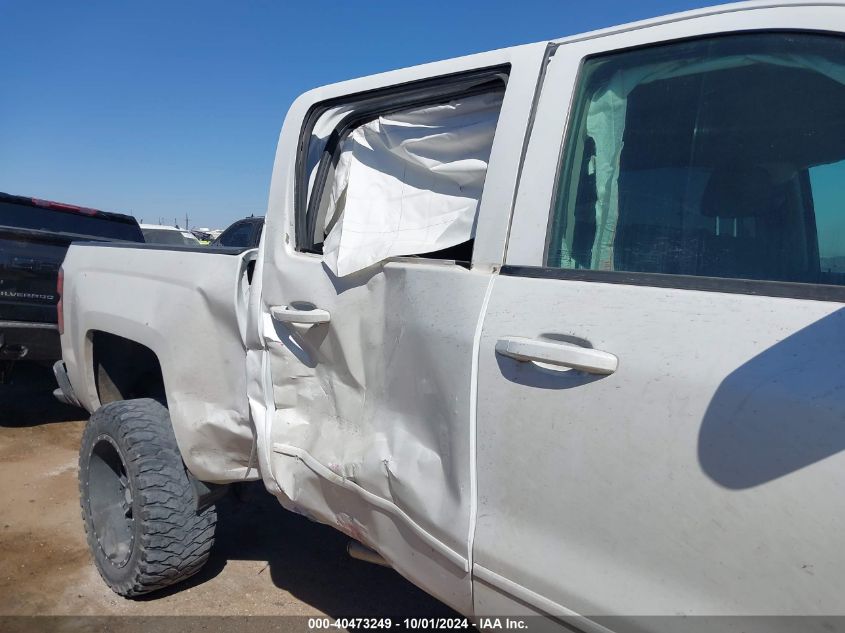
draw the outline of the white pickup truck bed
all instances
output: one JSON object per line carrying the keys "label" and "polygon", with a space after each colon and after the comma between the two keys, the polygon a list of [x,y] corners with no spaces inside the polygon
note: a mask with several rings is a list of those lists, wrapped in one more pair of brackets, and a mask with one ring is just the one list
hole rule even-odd
{"label": "white pickup truck bed", "polygon": [[[63,264],[64,280],[63,302],[66,308],[63,338],[64,363],[78,402],[91,412],[109,400],[98,394],[98,383],[106,379],[97,370],[101,359],[113,345],[114,339],[103,340],[102,349],[97,349],[98,333],[122,338],[154,351],[160,364],[168,406],[186,465],[197,478],[210,482],[223,482],[258,477],[256,471],[248,466],[254,442],[247,408],[244,341],[249,267],[256,251],[239,252],[220,249],[73,243]],[[110,360],[112,378],[118,382],[119,389],[131,389],[131,379],[139,374],[121,366],[119,358]]]}

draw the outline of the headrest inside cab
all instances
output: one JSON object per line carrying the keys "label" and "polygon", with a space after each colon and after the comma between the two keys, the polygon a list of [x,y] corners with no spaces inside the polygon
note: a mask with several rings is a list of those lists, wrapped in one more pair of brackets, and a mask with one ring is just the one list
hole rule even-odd
{"label": "headrest inside cab", "polygon": [[713,171],[704,191],[701,208],[702,214],[709,217],[738,218],[763,216],[773,211],[783,199],[784,179],[775,177],[770,169],[758,166],[742,167],[720,168]]}

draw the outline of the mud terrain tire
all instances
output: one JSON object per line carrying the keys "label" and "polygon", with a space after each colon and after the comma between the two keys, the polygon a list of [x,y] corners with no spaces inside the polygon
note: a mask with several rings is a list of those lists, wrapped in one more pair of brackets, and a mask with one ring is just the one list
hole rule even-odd
{"label": "mud terrain tire", "polygon": [[139,596],[177,583],[197,573],[207,561],[213,543],[217,516],[214,505],[197,512],[197,492],[188,475],[178,449],[167,409],[156,400],[146,398],[113,402],[103,406],[92,415],[82,437],[79,462],[79,482],[82,516],[90,549],[99,573],[114,592],[125,597]]}

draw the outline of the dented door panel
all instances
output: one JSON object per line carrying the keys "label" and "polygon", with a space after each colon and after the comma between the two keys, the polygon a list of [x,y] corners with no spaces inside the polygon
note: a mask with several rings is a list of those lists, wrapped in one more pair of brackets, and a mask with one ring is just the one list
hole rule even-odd
{"label": "dented door panel", "polygon": [[[247,358],[249,399],[258,439],[257,453],[265,483],[286,507],[337,528],[381,553],[390,564],[413,582],[463,613],[471,613],[470,547],[474,515],[474,447],[473,382],[475,336],[492,272],[502,261],[508,219],[538,78],[546,57],[545,43],[429,65],[322,88],[305,95],[294,104],[282,130],[271,189],[263,261],[259,263],[260,300],[254,317],[259,329],[250,337]],[[337,278],[316,254],[297,251],[296,216],[297,160],[303,121],[313,105],[328,101],[349,112],[342,99],[373,90],[481,69],[499,68],[508,63],[507,87],[491,153],[475,231],[472,269],[444,260],[398,257]]]}
{"label": "dented door panel", "polygon": [[[298,325],[265,320],[265,335],[274,410],[268,441],[272,447],[271,469],[289,506],[331,525],[380,552],[401,572],[416,576],[424,572],[426,585],[455,607],[467,606],[469,512],[471,488],[470,453],[470,406],[473,336],[488,277],[456,266],[394,261],[376,273],[370,272],[345,282],[337,297],[330,324]],[[292,259],[285,273],[288,296],[316,296],[314,289]],[[426,562],[411,557],[410,551],[426,552]],[[337,292],[330,284],[327,293]]]}

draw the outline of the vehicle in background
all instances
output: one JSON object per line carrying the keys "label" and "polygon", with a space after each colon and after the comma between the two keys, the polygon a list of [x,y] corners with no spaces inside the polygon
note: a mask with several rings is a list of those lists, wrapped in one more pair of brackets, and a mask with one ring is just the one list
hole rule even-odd
{"label": "vehicle in background", "polygon": [[130,216],[33,198],[0,193],[0,382],[6,376],[16,361],[54,361],[61,358],[56,306],[60,297],[57,288],[60,266],[70,244],[74,241],[117,241],[144,242],[137,220]]}
{"label": "vehicle in background", "polygon": [[201,246],[200,241],[189,231],[169,226],[146,224],[141,224],[140,227],[146,243],[167,245],[188,246]]}
{"label": "vehicle in background", "polygon": [[207,245],[211,243],[215,238],[207,229],[196,228],[194,229],[190,229],[190,231],[202,245]]}
{"label": "vehicle in background", "polygon": [[217,239],[221,235],[223,231],[222,229],[218,229],[200,228],[199,231],[201,231],[209,236],[209,241],[213,241]]}
{"label": "vehicle in background", "polygon": [[211,244],[212,247],[247,248],[254,248],[258,247],[263,229],[265,220],[263,216],[251,216],[240,220],[236,221],[224,230]]}

